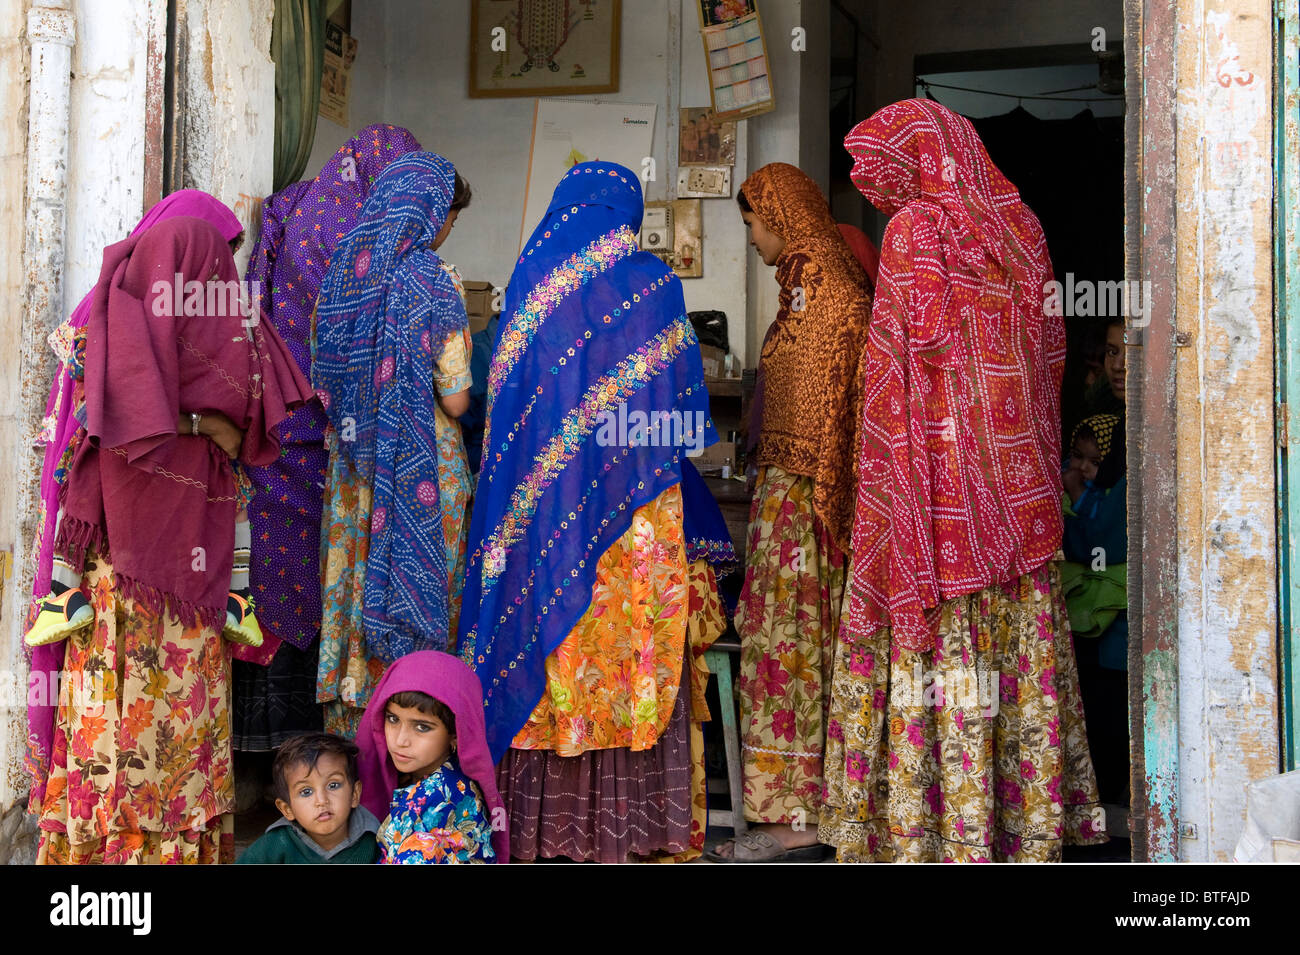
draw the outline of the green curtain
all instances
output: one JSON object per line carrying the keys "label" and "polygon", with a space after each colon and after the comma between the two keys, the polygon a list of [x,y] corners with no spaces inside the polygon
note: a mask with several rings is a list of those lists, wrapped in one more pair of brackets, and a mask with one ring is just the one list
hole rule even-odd
{"label": "green curtain", "polygon": [[276,0],[270,53],[275,64],[275,124],[273,189],[278,191],[301,178],[310,155],[316,129],[323,67],[325,18],[325,0]]}

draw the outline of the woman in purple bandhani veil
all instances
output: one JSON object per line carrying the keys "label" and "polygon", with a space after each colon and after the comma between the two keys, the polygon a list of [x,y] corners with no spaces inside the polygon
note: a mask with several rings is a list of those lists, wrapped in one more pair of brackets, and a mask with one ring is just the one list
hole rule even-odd
{"label": "woman in purple bandhani veil", "polygon": [[[250,471],[256,495],[248,510],[252,531],[251,586],[264,639],[261,648],[239,647],[234,668],[234,740],[237,751],[268,752],[295,734],[321,728],[321,710],[316,701],[316,675],[321,617],[320,576],[320,536],[323,488],[328,458],[324,442],[326,416],[314,400],[293,414],[281,427],[282,455],[271,466]],[[294,184],[267,199],[263,207],[263,228],[245,278],[260,283],[263,307],[305,376],[311,373],[310,327],[318,293],[337,244],[356,224],[373,182],[392,161],[421,147],[412,134],[399,126],[377,125],[364,128],[341,146],[313,180]]]}
{"label": "woman in purple bandhani veil", "polygon": [[[45,448],[33,552],[36,557],[33,586],[33,598],[23,631],[30,629],[44,595],[50,593],[54,538],[60,489],[64,486],[72,457],[85,434],[85,402],[82,386],[86,326],[91,310],[91,293],[87,293],[67,319],[48,338],[59,361],[50,390],[45,419],[36,441]],[[65,652],[62,641],[29,648],[32,693],[28,693],[28,744],[26,762],[32,783],[29,805],[38,810],[44,796],[58,696],[58,678]],[[235,213],[213,196],[198,190],[184,189],[164,197],[149,210],[129,234],[135,237],[159,222],[179,216],[200,218],[215,226],[235,250],[242,241],[244,229]]]}

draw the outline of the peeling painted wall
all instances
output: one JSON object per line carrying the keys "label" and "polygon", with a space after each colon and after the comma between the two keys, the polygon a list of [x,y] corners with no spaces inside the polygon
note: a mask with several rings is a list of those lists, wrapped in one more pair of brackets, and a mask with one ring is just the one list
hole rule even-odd
{"label": "peeling painted wall", "polygon": [[[13,563],[18,548],[18,514],[19,482],[11,477],[20,473],[25,423],[21,384],[20,350],[12,345],[22,340],[24,281],[23,244],[25,217],[28,58],[25,31],[26,3],[22,0],[0,0],[0,76],[7,78],[0,86],[0,340],[10,345],[0,350],[0,476],[0,565],[0,674],[8,681],[27,670],[20,644],[21,602],[21,577]],[[25,733],[25,712],[0,698],[0,812],[26,788],[22,762]]]}
{"label": "peeling painted wall", "polygon": [[246,227],[247,237],[236,260],[242,275],[260,227],[260,202],[272,189],[274,145],[274,65],[270,57],[271,26],[274,9],[273,0],[178,0],[178,17],[185,38],[184,75],[175,81],[185,86],[185,114],[184,185],[212,192],[233,209]]}
{"label": "peeling painted wall", "polygon": [[72,6],[77,18],[78,37],[73,52],[73,81],[71,93],[67,251],[65,281],[67,305],[72,306],[98,281],[104,248],[126,236],[144,212],[143,182],[146,66],[149,9],[146,2],[104,4],[91,0],[77,0]]}
{"label": "peeling painted wall", "polygon": [[[57,198],[67,205],[63,245],[50,259],[62,263],[61,297],[48,314],[36,309],[24,281],[24,224],[27,157],[27,86],[28,76],[25,0],[0,0],[0,68],[5,76],[0,161],[0,231],[0,341],[31,343],[25,354],[11,348],[0,354],[0,384],[7,399],[0,408],[0,475],[15,476],[0,484],[0,687],[25,686],[26,663],[21,646],[21,628],[31,581],[32,502],[39,484],[40,457],[32,448],[32,436],[42,413],[54,360],[43,339],[98,278],[103,247],[123,238],[143,213],[148,42],[151,17],[157,13],[156,0],[71,0],[64,4],[76,18],[76,41],[72,49],[66,191]],[[272,0],[190,0],[185,5],[188,46],[197,53],[182,81],[187,84],[187,118],[196,128],[186,145],[187,184],[212,191],[235,209],[246,225],[257,224],[260,198],[270,190],[274,110],[273,66],[269,57]],[[0,701],[0,811],[24,792],[25,701],[10,694]],[[54,239],[40,231],[43,244]]]}
{"label": "peeling painted wall", "polygon": [[[1209,0],[1178,4],[1179,29],[1175,44],[1179,92],[1177,115],[1177,329],[1189,335],[1190,346],[1179,349],[1177,371],[1178,435],[1178,622],[1181,857],[1189,862],[1229,860],[1244,821],[1247,783],[1278,772],[1276,541],[1275,529],[1272,247],[1272,5],[1266,0]],[[1152,281],[1173,281],[1175,277],[1151,275]]]}

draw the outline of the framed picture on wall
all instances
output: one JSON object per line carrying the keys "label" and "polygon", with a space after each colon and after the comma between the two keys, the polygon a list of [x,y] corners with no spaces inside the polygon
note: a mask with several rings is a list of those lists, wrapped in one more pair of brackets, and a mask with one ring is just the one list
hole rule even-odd
{"label": "framed picture on wall", "polygon": [[734,165],[736,152],[736,125],[734,121],[720,122],[715,119],[710,108],[679,108],[679,165],[700,165],[705,166]]}
{"label": "framed picture on wall", "polygon": [[616,92],[619,88],[621,0],[471,0],[471,21],[469,95],[473,97],[533,97]]}
{"label": "framed picture on wall", "polygon": [[699,11],[715,121],[738,120],[775,109],[768,57],[759,14],[752,0],[699,0]]}

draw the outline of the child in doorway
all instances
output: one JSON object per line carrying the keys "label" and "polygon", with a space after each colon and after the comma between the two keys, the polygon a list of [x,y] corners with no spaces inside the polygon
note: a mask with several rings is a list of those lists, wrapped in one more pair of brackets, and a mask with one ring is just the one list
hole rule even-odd
{"label": "child in doorway", "polygon": [[1127,805],[1129,784],[1127,702],[1127,672],[1128,638],[1126,575],[1127,548],[1125,419],[1122,415],[1098,414],[1081,421],[1072,435],[1071,450],[1062,477],[1065,490],[1062,582],[1075,643],[1089,742],[1103,803]]}
{"label": "child in doorway", "polygon": [[509,853],[504,806],[495,784],[495,771],[485,741],[481,685],[472,670],[454,656],[436,651],[421,651],[401,657],[388,670],[374,692],[358,735],[365,798],[376,814],[387,813],[378,835],[382,864],[443,864],[507,862]]}
{"label": "child in doorway", "polygon": [[328,733],[310,733],[288,739],[278,750],[272,769],[277,805],[283,816],[239,857],[237,864],[372,864],[379,858],[375,834],[379,826],[376,816],[360,804],[362,788],[358,773],[358,747],[350,741]]}

